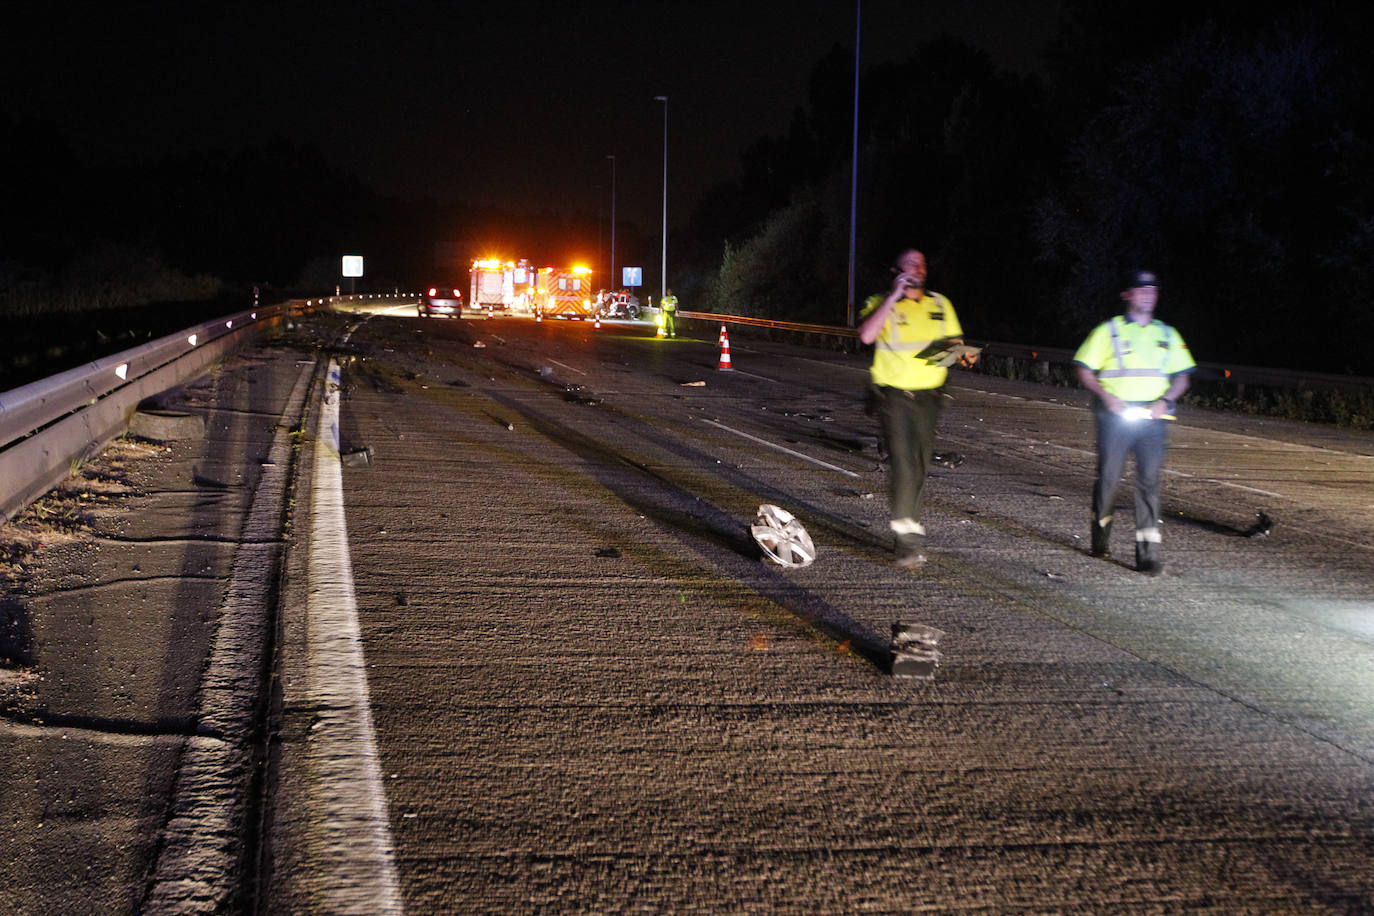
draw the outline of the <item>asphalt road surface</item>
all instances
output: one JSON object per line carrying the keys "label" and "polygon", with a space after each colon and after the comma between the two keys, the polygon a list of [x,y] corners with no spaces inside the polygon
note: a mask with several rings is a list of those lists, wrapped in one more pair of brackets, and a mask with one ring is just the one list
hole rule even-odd
{"label": "asphalt road surface", "polygon": [[[190,395],[206,403],[206,440],[129,455],[126,484],[63,544],[35,552],[6,606],[27,632],[0,744],[5,760],[0,912],[179,912],[257,905],[263,912],[840,912],[1361,913],[1374,911],[1374,435],[1185,409],[1166,464],[1165,575],[1156,579],[1086,554],[1093,429],[1082,393],[960,372],[952,378],[926,508],[930,563],[913,573],[891,565],[884,480],[873,423],[862,411],[865,358],[731,336],[733,372],[718,372],[717,325],[664,341],[635,324],[418,319],[380,314],[314,319],[320,341],[358,325],[343,344],[270,348],[245,355]],[[274,569],[265,655],[271,688],[254,739],[235,740],[234,713],[217,708],[225,593]],[[190,552],[161,539],[169,596],[109,557],[120,530],[186,525],[187,516],[216,529]],[[760,555],[748,529],[762,503],[796,514],[817,547],[813,565],[787,569]],[[940,665],[931,682],[891,677],[890,633],[898,620],[942,629]],[[273,506],[271,445],[283,432],[297,445],[278,515],[288,537],[250,533]],[[215,794],[215,751],[259,746],[240,804]],[[113,676],[142,640],[157,689],[132,693]],[[203,824],[243,824],[248,840],[197,858]],[[112,588],[150,590],[133,610],[108,598]],[[1131,532],[1119,524],[1113,553],[1130,560]],[[256,432],[217,439],[228,417]],[[1268,536],[1254,536],[1260,510],[1274,522]]]}

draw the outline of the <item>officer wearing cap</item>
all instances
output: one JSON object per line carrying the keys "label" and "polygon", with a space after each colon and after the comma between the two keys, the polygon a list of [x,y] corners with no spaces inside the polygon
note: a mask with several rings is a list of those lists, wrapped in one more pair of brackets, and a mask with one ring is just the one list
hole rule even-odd
{"label": "officer wearing cap", "polygon": [[1110,537],[1116,494],[1128,454],[1134,454],[1136,467],[1135,525],[1137,569],[1152,576],[1162,571],[1160,486],[1167,441],[1167,420],[1173,419],[1178,399],[1187,389],[1196,364],[1177,330],[1153,317],[1159,292],[1155,273],[1139,269],[1129,274],[1121,296],[1126,304],[1125,312],[1095,327],[1073,357],[1080,383],[1095,395],[1094,411],[1098,457],[1097,478],[1092,499],[1091,554],[1103,558],[1110,557]]}

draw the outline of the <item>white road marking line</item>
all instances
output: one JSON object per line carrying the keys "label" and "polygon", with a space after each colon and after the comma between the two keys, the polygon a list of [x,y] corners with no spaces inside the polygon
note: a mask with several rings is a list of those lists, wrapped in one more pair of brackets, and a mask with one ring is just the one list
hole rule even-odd
{"label": "white road marking line", "polygon": [[771,382],[776,384],[780,382],[776,379],[770,378],[743,370],[741,370],[736,367],[732,367],[731,371],[737,375],[743,375]]}
{"label": "white road marking line", "polygon": [[339,452],[340,369],[331,360],[319,422],[314,461],[307,609],[307,691],[317,718],[309,733],[306,755],[310,769],[311,852],[314,865],[323,870],[321,908],[330,913],[386,914],[403,912],[371,712],[346,530]]}
{"label": "white road marking line", "polygon": [[701,418],[707,423],[762,445],[764,445],[825,468],[836,471],[851,477],[857,478],[861,475],[795,451],[733,428],[712,420]]}
{"label": "white road marking line", "polygon": [[569,365],[559,362],[559,361],[550,359],[549,362],[574,372],[585,375],[588,374],[583,370],[581,370]]}

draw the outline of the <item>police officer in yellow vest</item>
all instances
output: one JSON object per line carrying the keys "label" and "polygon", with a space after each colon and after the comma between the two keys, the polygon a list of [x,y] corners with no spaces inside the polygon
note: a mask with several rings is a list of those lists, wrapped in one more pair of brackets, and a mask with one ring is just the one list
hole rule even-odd
{"label": "police officer in yellow vest", "polygon": [[[894,536],[897,565],[912,569],[926,562],[923,550],[925,530],[919,519],[928,467],[932,456],[942,389],[948,370],[928,354],[961,342],[962,330],[952,305],[946,297],[926,290],[926,261],[920,250],[908,249],[898,257],[892,289],[885,297],[880,293],[867,299],[858,329],[862,342],[876,345],[870,375],[878,400],[878,413],[890,456],[890,526]],[[974,358],[971,354],[965,361],[970,366]]]}
{"label": "police officer in yellow vest", "polygon": [[661,299],[660,304],[664,318],[664,328],[667,337],[676,337],[676,315],[678,304],[678,299],[669,287]]}
{"label": "police officer in yellow vest", "polygon": [[1094,395],[1098,465],[1092,505],[1091,554],[1103,558],[1110,557],[1110,535],[1116,495],[1128,454],[1134,454],[1136,466],[1135,525],[1137,570],[1154,576],[1162,571],[1160,486],[1167,441],[1167,419],[1172,419],[1179,398],[1189,387],[1190,375],[1197,366],[1178,331],[1153,317],[1159,293],[1156,277],[1151,271],[1132,271],[1121,295],[1127,305],[1125,313],[1095,327],[1074,355],[1079,382]]}

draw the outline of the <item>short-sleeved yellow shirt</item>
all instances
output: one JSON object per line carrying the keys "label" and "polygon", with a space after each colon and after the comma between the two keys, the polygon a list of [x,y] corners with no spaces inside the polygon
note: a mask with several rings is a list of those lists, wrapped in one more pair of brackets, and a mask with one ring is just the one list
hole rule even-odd
{"label": "short-sleeved yellow shirt", "polygon": [[1171,376],[1195,370],[1196,365],[1186,344],[1174,328],[1157,319],[1143,326],[1123,316],[1116,316],[1093,329],[1073,357],[1074,362],[1096,372],[1104,390],[1124,400],[1143,403],[1156,400],[1168,390]]}
{"label": "short-sleeved yellow shirt", "polygon": [[[909,390],[938,389],[946,380],[948,372],[944,366],[933,365],[916,356],[936,341],[963,336],[953,305],[943,295],[926,291],[919,300],[905,298],[897,302],[875,341],[875,349],[871,371],[872,380],[875,384]],[[881,294],[868,298],[860,318],[870,315],[887,297]]]}

